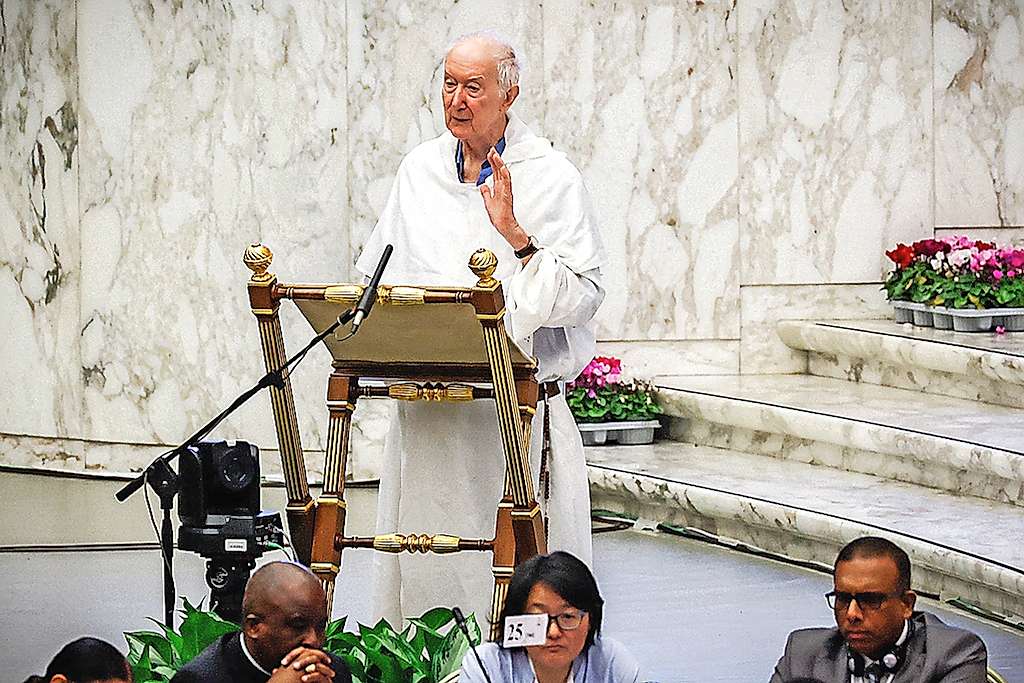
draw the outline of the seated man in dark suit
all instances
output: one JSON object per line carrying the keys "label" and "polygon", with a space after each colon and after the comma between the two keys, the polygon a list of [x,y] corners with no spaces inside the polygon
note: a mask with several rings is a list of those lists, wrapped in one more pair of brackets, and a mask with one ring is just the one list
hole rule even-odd
{"label": "seated man in dark suit", "polygon": [[262,567],[253,574],[246,587],[242,606],[243,620],[241,633],[234,633],[223,636],[180,670],[172,679],[173,683],[331,683],[351,683],[351,677],[343,662],[319,649],[323,644],[328,613],[324,591],[319,580],[306,568],[298,564],[274,561]]}
{"label": "seated man in dark suit", "polygon": [[914,611],[916,596],[911,588],[911,570],[908,555],[889,540],[877,537],[862,537],[851,542],[840,551],[834,566],[834,590],[825,595],[834,612],[837,628],[818,628],[798,630],[790,634],[784,653],[776,667],[770,683],[789,683],[796,680],[817,680],[826,683],[986,683],[987,652],[981,640],[970,632],[949,626],[930,613]]}

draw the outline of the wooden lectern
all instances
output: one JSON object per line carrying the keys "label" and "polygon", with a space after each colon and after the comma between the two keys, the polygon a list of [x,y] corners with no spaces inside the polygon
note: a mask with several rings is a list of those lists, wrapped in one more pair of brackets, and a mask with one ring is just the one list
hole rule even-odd
{"label": "wooden lectern", "polygon": [[[515,565],[546,550],[545,532],[528,459],[531,425],[538,399],[535,362],[509,342],[503,321],[505,310],[501,284],[492,277],[498,261],[493,253],[482,249],[471,255],[468,266],[479,280],[473,288],[396,286],[380,285],[374,310],[353,338],[340,342],[343,327],[324,341],[334,360],[326,391],[329,422],[322,494],[314,502],[309,491],[290,380],[270,391],[288,499],[286,510],[291,541],[299,559],[322,580],[330,606],[343,549],[359,547],[392,553],[450,553],[467,550],[493,551],[494,588],[491,605],[492,640],[501,634],[498,622]],[[370,537],[345,536],[344,482],[352,416],[359,399],[372,397],[412,401],[449,401],[494,400],[506,466],[503,496],[497,507],[494,539],[470,539],[441,534],[394,533]],[[266,370],[282,367],[287,360],[278,312],[281,300],[291,299],[319,334],[360,299],[364,285],[280,284],[269,269],[273,255],[267,247],[255,243],[246,250],[243,261],[254,272],[247,286],[251,307],[258,322]]]}

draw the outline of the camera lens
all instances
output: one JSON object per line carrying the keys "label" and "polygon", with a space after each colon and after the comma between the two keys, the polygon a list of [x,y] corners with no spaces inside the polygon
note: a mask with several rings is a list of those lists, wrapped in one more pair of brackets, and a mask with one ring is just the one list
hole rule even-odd
{"label": "camera lens", "polygon": [[243,490],[252,484],[256,475],[257,465],[253,456],[248,448],[234,448],[223,454],[216,469],[217,476],[224,488],[230,491],[237,492]]}

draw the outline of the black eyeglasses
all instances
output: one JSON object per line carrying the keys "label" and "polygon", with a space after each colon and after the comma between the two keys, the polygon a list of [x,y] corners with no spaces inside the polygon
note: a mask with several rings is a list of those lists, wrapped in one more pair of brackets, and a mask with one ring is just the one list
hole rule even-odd
{"label": "black eyeglasses", "polygon": [[555,622],[561,631],[570,631],[578,629],[582,623],[584,616],[588,613],[584,610],[576,610],[574,611],[569,611],[556,615],[549,615],[549,622]]}
{"label": "black eyeglasses", "polygon": [[852,602],[856,601],[861,610],[877,611],[887,599],[903,597],[905,591],[893,593],[875,592],[868,592],[852,593],[840,591],[832,591],[825,594],[826,601],[832,610],[847,610]]}

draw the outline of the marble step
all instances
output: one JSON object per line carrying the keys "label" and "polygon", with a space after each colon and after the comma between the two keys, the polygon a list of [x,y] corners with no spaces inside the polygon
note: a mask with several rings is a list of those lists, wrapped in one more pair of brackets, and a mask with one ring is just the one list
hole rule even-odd
{"label": "marble step", "polygon": [[808,352],[808,370],[810,374],[980,401],[1013,407],[1024,407],[1024,333],[963,333],[896,323],[890,320],[824,322],[784,321],[778,324],[777,331],[783,342],[791,348]]}
{"label": "marble step", "polygon": [[838,470],[866,473],[955,493],[1024,506],[1024,410],[906,390],[805,375],[747,375],[743,376],[664,376],[657,378],[660,401],[668,416],[670,439],[831,467]]}
{"label": "marble step", "polygon": [[1003,614],[1024,616],[1024,523],[1024,514],[1014,506],[949,493],[869,475],[723,449],[664,441],[648,446],[587,448],[593,507],[653,521],[691,528],[794,558],[830,565],[841,546],[854,538],[866,534],[887,536],[906,550],[913,560],[915,588],[949,599],[959,597]]}

